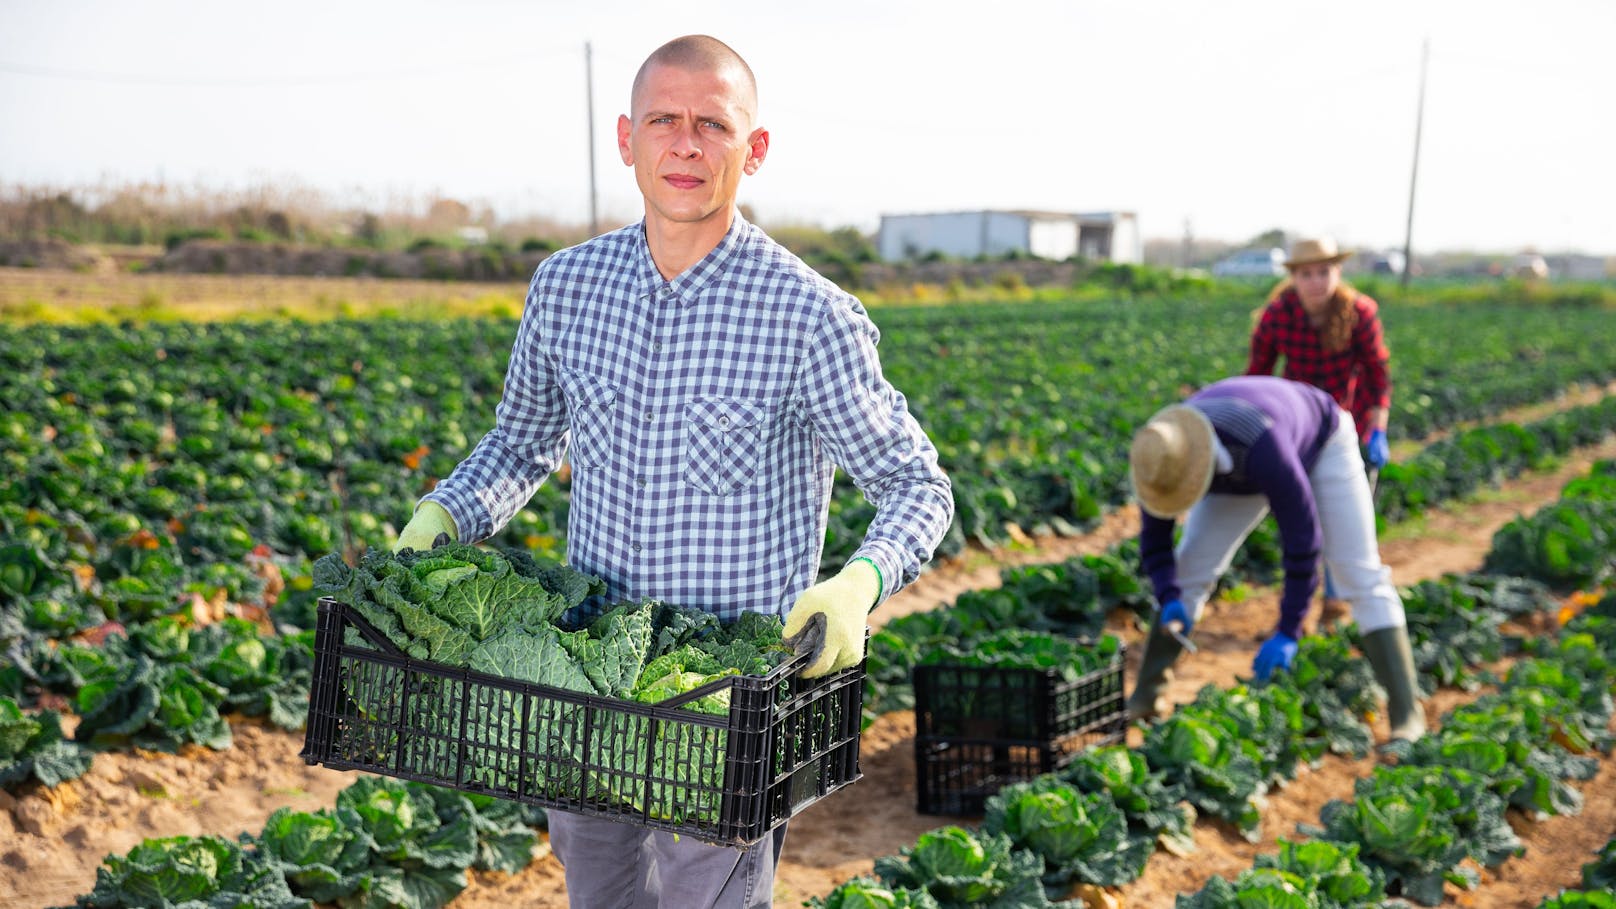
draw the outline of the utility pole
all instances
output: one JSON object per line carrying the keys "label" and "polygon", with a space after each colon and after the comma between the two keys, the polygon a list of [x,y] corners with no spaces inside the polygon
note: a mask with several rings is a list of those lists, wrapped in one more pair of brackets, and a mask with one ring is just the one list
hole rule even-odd
{"label": "utility pole", "polygon": [[596,160],[592,73],[592,50],[591,43],[586,41],[585,46],[586,82],[586,101],[588,128],[590,213],[590,227],[592,236],[599,234],[598,211],[596,183]]}
{"label": "utility pole", "polygon": [[1404,257],[1401,285],[1404,290],[1408,287],[1414,264],[1412,253],[1412,228],[1423,120],[1423,114],[1429,46],[1429,37],[1422,42],[1422,54],[1413,159],[1405,234]]}

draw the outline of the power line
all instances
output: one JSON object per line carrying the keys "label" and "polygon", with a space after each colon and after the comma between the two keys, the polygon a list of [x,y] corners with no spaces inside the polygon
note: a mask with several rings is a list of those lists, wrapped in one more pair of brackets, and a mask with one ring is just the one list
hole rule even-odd
{"label": "power line", "polygon": [[1528,58],[1519,54],[1504,54],[1481,56],[1454,53],[1436,55],[1437,62],[1462,67],[1469,67],[1516,75],[1527,74],[1587,84],[1591,78],[1601,74],[1601,67],[1575,66],[1567,65],[1561,61],[1547,61]]}
{"label": "power line", "polygon": [[0,61],[0,73],[30,77],[124,85],[150,85],[173,87],[292,87],[317,86],[440,75],[447,73],[499,67],[521,62],[532,62],[545,54],[545,50],[528,49],[520,53],[501,57],[393,70],[342,73],[275,75],[252,77],[208,77],[174,76],[159,74],[121,73],[49,67]]}

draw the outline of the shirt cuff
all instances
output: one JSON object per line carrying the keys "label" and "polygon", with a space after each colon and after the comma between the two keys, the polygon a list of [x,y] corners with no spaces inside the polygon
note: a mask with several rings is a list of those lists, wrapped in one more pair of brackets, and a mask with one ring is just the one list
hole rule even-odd
{"label": "shirt cuff", "polygon": [[903,586],[901,564],[891,547],[878,543],[865,542],[849,561],[864,559],[873,565],[880,579],[880,589],[875,602],[871,607],[872,611]]}
{"label": "shirt cuff", "polygon": [[434,501],[445,509],[454,523],[460,537],[457,542],[470,543],[482,541],[491,535],[491,529],[486,522],[479,523],[477,516],[484,514],[467,495],[457,493],[452,489],[446,489],[441,486],[422,497],[421,501]]}
{"label": "shirt cuff", "polygon": [[1300,640],[1302,636],[1302,626],[1306,611],[1306,603],[1299,613],[1293,609],[1288,611],[1282,606],[1280,621],[1278,622],[1276,630],[1285,634],[1295,640]]}
{"label": "shirt cuff", "polygon": [[1155,595],[1158,606],[1164,605],[1175,600],[1182,600],[1182,591],[1175,579],[1156,588]]}

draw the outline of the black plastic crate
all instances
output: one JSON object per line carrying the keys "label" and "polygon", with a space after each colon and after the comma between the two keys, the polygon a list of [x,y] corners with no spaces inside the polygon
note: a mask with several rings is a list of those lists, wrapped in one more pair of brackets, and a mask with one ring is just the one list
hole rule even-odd
{"label": "black plastic crate", "polygon": [[[863,665],[809,681],[798,676],[810,658],[796,657],[764,677],[732,676],[658,704],[642,704],[514,680],[408,657],[346,605],[325,597],[319,602],[314,667],[303,760],[336,769],[360,770],[582,814],[619,820],[723,844],[753,843],[811,803],[860,778],[858,752],[864,685]],[[681,704],[730,688],[728,717],[678,709]]]}
{"label": "black plastic crate", "polygon": [[971,816],[983,814],[986,800],[1005,786],[1063,769],[1080,753],[1081,747],[1068,750],[1051,745],[992,743],[916,738],[917,808],[921,814]]}
{"label": "black plastic crate", "polygon": [[1056,671],[938,664],[916,666],[913,671],[916,724],[915,750],[918,810],[923,814],[980,815],[987,797],[1009,784],[1061,769],[1085,748],[1122,741],[1127,728],[1124,683],[1125,649],[1120,646],[1111,663],[1069,682]]}

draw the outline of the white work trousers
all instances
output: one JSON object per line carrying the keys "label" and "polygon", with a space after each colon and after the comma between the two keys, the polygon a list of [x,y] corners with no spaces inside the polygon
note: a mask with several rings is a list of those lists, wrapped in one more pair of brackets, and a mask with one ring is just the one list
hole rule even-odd
{"label": "white work trousers", "polygon": [[[1338,426],[1308,475],[1323,536],[1323,561],[1333,577],[1337,596],[1350,603],[1354,620],[1362,633],[1406,624],[1404,609],[1387,567],[1380,562],[1372,499],[1352,417],[1343,411]],[[1238,548],[1270,510],[1264,495],[1210,494],[1204,496],[1188,513],[1175,556],[1181,598],[1193,621],[1198,621],[1217,579],[1228,569]]]}

